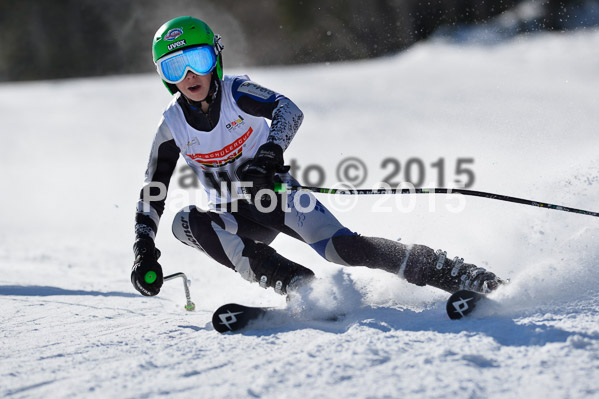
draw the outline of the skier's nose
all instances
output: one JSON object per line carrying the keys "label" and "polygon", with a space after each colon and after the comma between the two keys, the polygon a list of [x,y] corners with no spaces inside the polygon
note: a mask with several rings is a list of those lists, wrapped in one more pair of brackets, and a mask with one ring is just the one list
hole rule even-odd
{"label": "skier's nose", "polygon": [[192,72],[193,71],[188,71],[185,78],[186,80],[190,80],[196,77],[198,75]]}

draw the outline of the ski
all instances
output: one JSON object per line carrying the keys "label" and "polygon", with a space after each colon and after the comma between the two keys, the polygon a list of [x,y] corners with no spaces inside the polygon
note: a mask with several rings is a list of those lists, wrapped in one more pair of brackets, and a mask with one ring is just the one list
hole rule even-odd
{"label": "ski", "polygon": [[447,314],[450,319],[455,320],[460,319],[470,314],[475,310],[478,303],[482,300],[487,300],[486,295],[468,290],[461,290],[452,294],[447,301],[446,308]]}
{"label": "ski", "polygon": [[235,332],[245,329],[253,322],[260,322],[260,327],[271,326],[282,326],[292,321],[317,322],[335,322],[344,318],[346,314],[328,314],[324,315],[320,314],[299,316],[291,313],[288,308],[262,307],[252,307],[233,303],[229,303],[220,307],[213,313],[212,322],[214,329],[220,333]]}
{"label": "ski", "polygon": [[[269,307],[254,307],[242,305],[234,303],[229,303],[220,307],[213,313],[212,322],[214,329],[220,333],[233,332],[239,331],[247,327],[251,322],[265,319],[270,314],[276,313],[275,311],[280,309]],[[451,320],[455,320],[460,319],[470,314],[475,310],[478,303],[482,300],[488,300],[484,294],[466,290],[460,290],[451,295],[447,302],[446,307],[447,314]],[[322,319],[328,321],[336,321],[342,316],[333,316]]]}
{"label": "ski", "polygon": [[214,313],[212,319],[213,328],[220,333],[239,331],[247,326],[251,322],[264,318],[272,308],[262,307],[251,307],[233,303],[229,303],[218,308]]}

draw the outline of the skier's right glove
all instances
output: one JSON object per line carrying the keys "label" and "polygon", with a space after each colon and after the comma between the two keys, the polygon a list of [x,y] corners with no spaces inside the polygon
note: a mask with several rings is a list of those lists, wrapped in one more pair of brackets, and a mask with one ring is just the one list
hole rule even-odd
{"label": "skier's right glove", "polygon": [[[274,191],[275,185],[274,177],[276,173],[285,173],[289,171],[289,166],[284,166],[283,155],[283,149],[278,145],[274,143],[268,142],[259,147],[254,158],[242,172],[242,180],[253,184],[249,190],[252,202],[256,202],[256,195],[259,191],[264,189]],[[264,197],[265,200],[271,198],[266,195]],[[269,205],[263,205],[268,207]]]}
{"label": "skier's right glove", "polygon": [[163,283],[163,275],[161,266],[157,261],[160,256],[160,251],[156,248],[152,239],[148,238],[140,238],[135,242],[134,247],[135,259],[131,274],[131,281],[135,289],[145,296],[154,296],[158,294]]}

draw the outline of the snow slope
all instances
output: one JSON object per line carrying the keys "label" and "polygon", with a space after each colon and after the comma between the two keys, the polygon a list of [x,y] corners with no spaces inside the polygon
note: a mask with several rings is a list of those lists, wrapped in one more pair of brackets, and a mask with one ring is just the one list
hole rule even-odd
{"label": "snow slope", "polygon": [[[167,282],[158,298],[138,296],[128,281],[132,260],[133,214],[156,124],[169,96],[155,76],[134,76],[0,85],[1,164],[0,241],[0,396],[11,398],[50,397],[219,397],[300,398],[349,397],[367,398],[532,397],[555,398],[599,397],[599,219],[486,199],[415,196],[391,198],[361,197],[342,207],[336,197],[319,196],[349,228],[359,232],[442,248],[512,279],[512,284],[494,295],[500,305],[462,323],[448,320],[443,309],[446,294],[435,289],[415,287],[379,271],[340,268],[321,259],[310,248],[285,236],[273,242],[279,252],[313,268],[322,281],[297,305],[294,319],[234,335],[218,335],[210,325],[211,312],[225,302],[280,306],[285,299],[249,283],[207,257],[177,242],[169,231],[174,213],[190,202],[203,203],[199,192],[180,188],[184,170],[175,175],[157,243],[165,273],[184,272],[192,279],[191,294],[198,309],[186,313],[180,281]],[[409,159],[422,160],[426,186],[438,186],[440,176],[431,163],[444,159],[444,185],[453,186],[468,175],[456,173],[458,159],[474,159],[466,165],[476,178],[471,188],[597,211],[599,207],[599,163],[597,159],[599,115],[599,30],[566,34],[543,34],[491,46],[461,46],[433,40],[396,56],[373,61],[229,72],[248,73],[255,80],[292,97],[305,112],[305,124],[285,156],[299,165],[300,178],[308,165],[323,167],[325,185],[336,184],[335,169],[348,157],[359,157],[370,171],[362,187],[370,187],[392,172],[393,158],[401,162],[401,172],[391,180],[401,182]],[[337,322],[307,321],[302,306],[324,313],[347,313]]]}

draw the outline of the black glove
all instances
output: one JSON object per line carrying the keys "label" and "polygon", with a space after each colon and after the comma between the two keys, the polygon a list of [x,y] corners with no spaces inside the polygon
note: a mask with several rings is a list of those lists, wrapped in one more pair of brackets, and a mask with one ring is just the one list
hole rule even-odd
{"label": "black glove", "polygon": [[[252,199],[255,202],[256,193],[263,189],[274,190],[274,177],[275,173],[285,173],[289,171],[289,167],[284,166],[283,155],[283,149],[277,144],[269,142],[264,144],[258,148],[257,152],[254,158],[243,171],[242,177],[242,181],[247,182],[252,182],[252,187],[248,189]],[[265,195],[264,198],[270,198]]]}
{"label": "black glove", "polygon": [[140,238],[135,242],[134,247],[135,259],[131,274],[131,281],[135,289],[145,296],[153,296],[158,294],[163,283],[163,275],[161,265],[156,261],[160,256],[160,251],[156,248],[152,239],[148,238]]}

